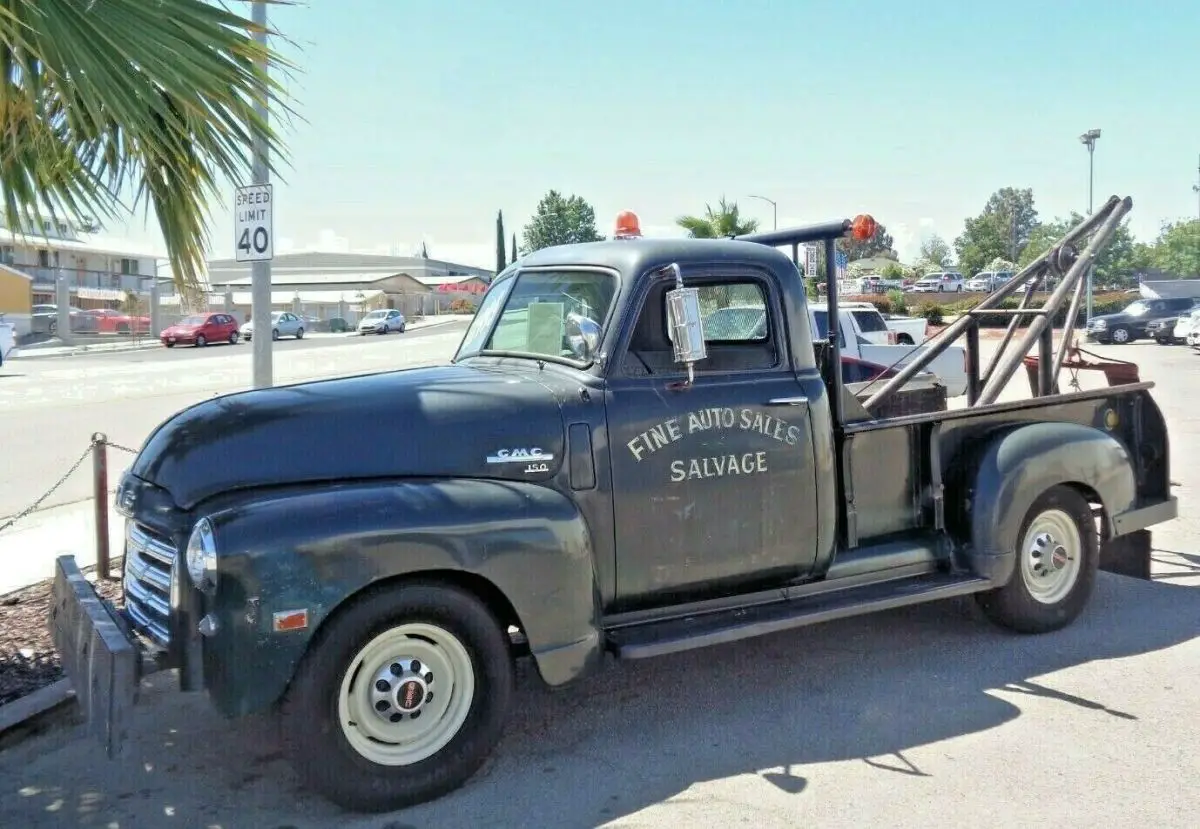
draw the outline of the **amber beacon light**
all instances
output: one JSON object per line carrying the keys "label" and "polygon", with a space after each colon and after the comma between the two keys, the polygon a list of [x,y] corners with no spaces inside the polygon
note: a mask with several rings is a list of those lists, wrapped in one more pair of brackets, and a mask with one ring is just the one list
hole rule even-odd
{"label": "amber beacon light", "polygon": [[615,226],[614,238],[620,239],[625,238],[638,238],[642,236],[639,219],[637,215],[631,211],[623,210],[617,216]]}
{"label": "amber beacon light", "polygon": [[851,230],[851,235],[855,240],[864,241],[871,239],[874,235],[877,229],[877,224],[873,217],[868,214],[861,214],[852,219]]}

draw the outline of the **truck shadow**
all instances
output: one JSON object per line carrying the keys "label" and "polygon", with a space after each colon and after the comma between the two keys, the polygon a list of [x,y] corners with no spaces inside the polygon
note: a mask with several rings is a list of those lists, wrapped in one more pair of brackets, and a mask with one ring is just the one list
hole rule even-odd
{"label": "truck shadow", "polygon": [[932,777],[911,754],[921,746],[1002,726],[1018,717],[1029,697],[1077,710],[1078,716],[1136,724],[1147,713],[1131,705],[1069,693],[1046,675],[1082,664],[1147,654],[1188,641],[1200,634],[1200,590],[1163,582],[1144,582],[1101,574],[1090,610],[1072,627],[1055,634],[1029,638],[1008,634],[982,619],[970,600],[941,602],[638,663],[621,663],[573,689],[547,691],[524,661],[507,736],[488,766],[466,787],[440,800],[384,818],[348,816],[300,789],[264,719],[229,724],[213,715],[203,698],[152,690],[135,723],[130,758],[110,762],[75,729],[33,740],[0,755],[0,826],[153,825],[172,814],[179,825],[280,827],[383,826],[596,826],[680,795],[696,784],[752,774],[781,793],[812,798],[808,766],[835,761],[857,761],[871,768],[885,788],[893,776]]}

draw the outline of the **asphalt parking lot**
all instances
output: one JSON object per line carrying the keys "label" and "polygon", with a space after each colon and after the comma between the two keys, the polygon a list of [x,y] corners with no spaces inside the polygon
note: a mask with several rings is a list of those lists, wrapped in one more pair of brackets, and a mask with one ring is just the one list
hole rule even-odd
{"label": "asphalt parking lot", "polygon": [[462,790],[433,803],[389,816],[346,816],[299,788],[267,719],[230,723],[215,716],[201,695],[179,695],[167,676],[152,680],[131,730],[131,756],[111,762],[76,728],[56,731],[0,753],[0,826],[247,827],[308,829],[446,827],[912,826],[1194,827],[1200,798],[1193,784],[1200,748],[1195,678],[1200,671],[1200,422],[1195,413],[1200,358],[1188,348],[1139,345],[1088,347],[1098,353],[1138,362],[1171,426],[1171,458],[1183,517],[1155,530],[1155,580],[1144,583],[1102,573],[1092,605],[1081,620],[1063,632],[1039,637],[1012,636],[982,621],[969,601],[952,601],[835,623],[641,663],[618,664],[596,679],[560,692],[547,692],[523,670],[505,740],[483,773]]}

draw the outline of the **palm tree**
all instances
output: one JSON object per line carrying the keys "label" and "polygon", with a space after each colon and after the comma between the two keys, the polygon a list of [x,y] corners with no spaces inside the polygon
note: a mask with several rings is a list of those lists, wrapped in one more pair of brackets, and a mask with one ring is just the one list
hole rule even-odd
{"label": "palm tree", "polygon": [[690,216],[682,216],[677,219],[677,224],[686,230],[695,238],[719,238],[740,235],[757,231],[758,221],[754,219],[741,219],[737,202],[728,202],[723,195],[715,211],[710,205],[706,205],[706,211],[704,217]]}
{"label": "palm tree", "polygon": [[[281,151],[278,134],[254,109],[265,93],[273,106],[280,99],[281,85],[269,78],[266,66],[291,67],[272,50],[255,41],[253,21],[205,0],[107,0],[0,0],[0,180],[4,195],[3,214],[10,228],[29,227],[39,214],[114,217],[141,206],[154,209],[177,283],[182,293],[193,294],[200,284],[211,202],[224,178],[241,183],[254,133],[261,132],[273,157]],[[127,187],[135,194],[131,206],[122,199]]]}

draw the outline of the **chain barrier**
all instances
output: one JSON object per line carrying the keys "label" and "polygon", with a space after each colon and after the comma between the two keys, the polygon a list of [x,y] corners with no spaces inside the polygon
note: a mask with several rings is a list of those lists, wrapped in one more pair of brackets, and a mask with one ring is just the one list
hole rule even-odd
{"label": "chain barrier", "polygon": [[134,455],[138,454],[136,450],[111,441],[98,432],[93,437],[93,441],[54,484],[26,508],[0,523],[0,534],[4,533],[16,524],[39,510],[42,504],[52,495],[83,465],[84,461],[93,456],[99,446],[110,447]]}

